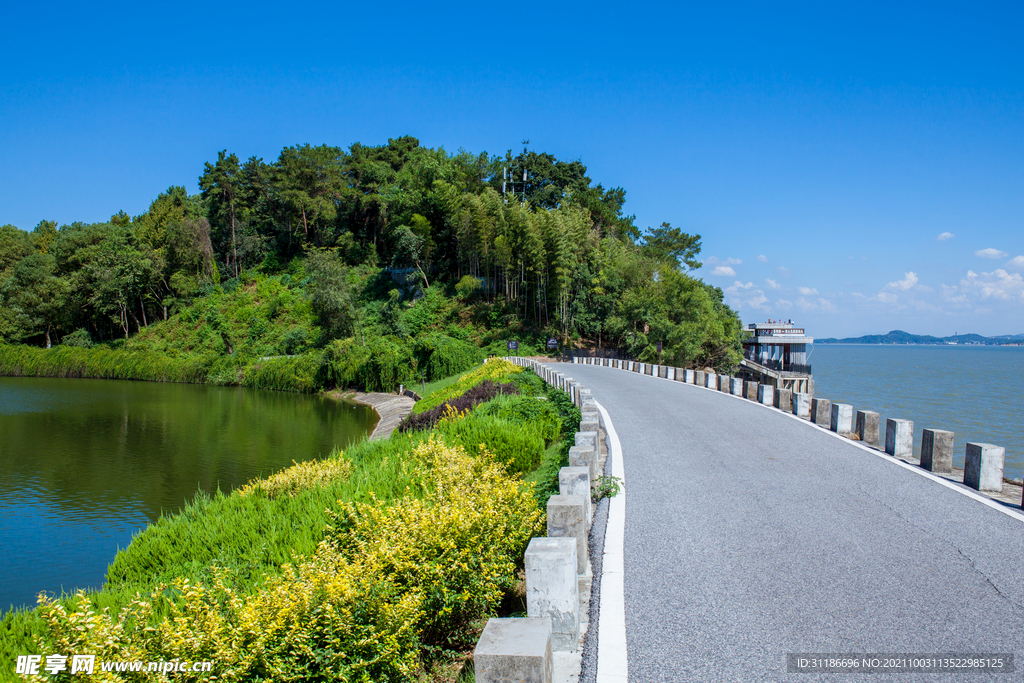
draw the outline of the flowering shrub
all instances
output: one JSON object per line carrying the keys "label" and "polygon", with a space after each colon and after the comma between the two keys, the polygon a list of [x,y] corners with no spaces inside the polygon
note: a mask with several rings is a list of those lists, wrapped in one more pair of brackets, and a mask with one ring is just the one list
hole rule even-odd
{"label": "flowering shrub", "polygon": [[[40,652],[93,653],[100,660],[180,660],[214,662],[218,681],[336,681],[378,683],[418,680],[422,672],[420,653],[423,644],[466,644],[473,641],[473,622],[495,612],[504,593],[512,588],[515,572],[530,537],[543,532],[545,515],[535,505],[531,487],[512,477],[483,449],[476,457],[433,436],[404,455],[425,474],[425,498],[406,497],[390,502],[343,503],[334,514],[334,523],[312,557],[290,566],[245,592],[236,588],[226,569],[214,568],[213,579],[202,586],[183,578],[138,596],[119,609],[96,610],[83,592],[61,603],[43,599],[39,610],[48,627],[38,646]],[[166,674],[138,673],[121,679],[98,669],[94,675],[75,677],[83,681],[167,681]],[[289,492],[289,481],[303,480],[315,469],[297,464],[275,492]],[[174,680],[207,680],[210,673],[178,673]]]}
{"label": "flowering shrub", "polygon": [[466,374],[453,384],[436,391],[428,397],[418,402],[414,408],[414,413],[420,413],[439,405],[449,399],[460,395],[485,380],[490,380],[494,382],[502,382],[525,371],[526,369],[503,359],[492,358],[475,370]]}

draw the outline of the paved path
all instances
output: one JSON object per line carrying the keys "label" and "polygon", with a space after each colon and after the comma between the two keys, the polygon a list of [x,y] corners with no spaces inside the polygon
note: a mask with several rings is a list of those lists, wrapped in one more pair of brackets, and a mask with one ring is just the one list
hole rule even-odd
{"label": "paved path", "polygon": [[[818,428],[753,403],[702,388],[603,367],[561,364],[559,368],[588,387],[609,413],[622,444],[627,488],[625,532],[625,606],[629,681],[959,681],[1024,681],[1024,523]],[[1009,675],[869,674],[787,674],[785,661],[789,652],[1015,653],[1017,673]]]}

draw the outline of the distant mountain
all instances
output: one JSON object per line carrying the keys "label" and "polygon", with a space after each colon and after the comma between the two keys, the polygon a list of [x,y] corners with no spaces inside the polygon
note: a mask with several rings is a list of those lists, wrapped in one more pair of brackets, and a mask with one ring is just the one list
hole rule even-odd
{"label": "distant mountain", "polygon": [[934,344],[939,345],[952,344],[997,345],[1024,341],[1024,334],[987,337],[975,334],[967,334],[944,337],[936,337],[928,335],[916,335],[900,330],[895,330],[883,335],[869,335],[853,338],[828,338],[816,339],[817,343],[827,344],[832,343],[859,344]]}

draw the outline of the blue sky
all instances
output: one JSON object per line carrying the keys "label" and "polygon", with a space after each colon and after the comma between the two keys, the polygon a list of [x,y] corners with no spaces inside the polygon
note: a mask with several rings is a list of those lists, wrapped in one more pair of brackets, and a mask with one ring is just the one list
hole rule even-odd
{"label": "blue sky", "polygon": [[667,222],[703,236],[705,266],[697,274],[722,289],[746,322],[791,317],[819,337],[887,332],[1024,334],[1024,12],[1020,3],[906,4],[696,4],[519,3],[336,4],[301,8],[279,4],[75,5],[22,3],[5,8],[5,37],[0,53],[0,220],[29,230],[42,218],[63,222],[104,220],[121,209],[137,215],[167,186],[180,183],[195,192],[202,165],[222,149],[272,160],[286,144],[376,144],[409,133],[428,146],[502,153],[529,138],[530,148],[585,162],[594,181],[627,189],[627,210],[642,228]]}

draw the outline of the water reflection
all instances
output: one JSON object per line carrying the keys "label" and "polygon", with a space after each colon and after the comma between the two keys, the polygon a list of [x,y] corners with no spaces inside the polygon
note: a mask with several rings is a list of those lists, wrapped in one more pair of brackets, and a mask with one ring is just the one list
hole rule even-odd
{"label": "water reflection", "polygon": [[233,388],[118,381],[0,378],[0,548],[0,609],[33,602],[36,592],[98,586],[117,548],[126,546],[133,533],[166,512],[177,510],[198,491],[230,490],[256,476],[265,476],[292,463],[326,455],[336,446],[344,447],[372,430],[377,415],[369,408],[311,396]]}

